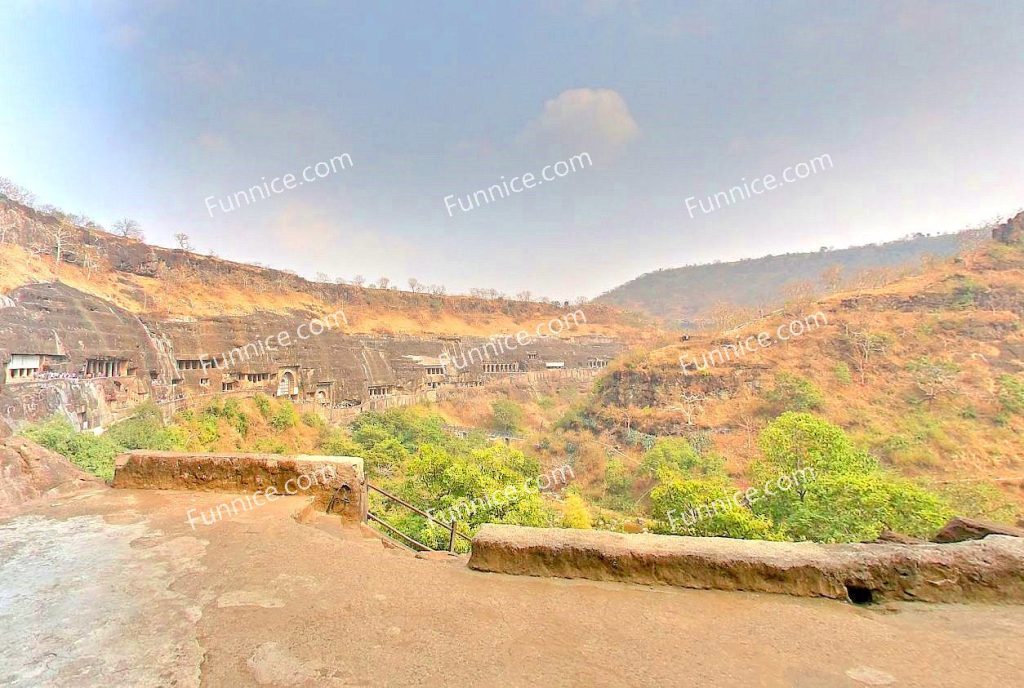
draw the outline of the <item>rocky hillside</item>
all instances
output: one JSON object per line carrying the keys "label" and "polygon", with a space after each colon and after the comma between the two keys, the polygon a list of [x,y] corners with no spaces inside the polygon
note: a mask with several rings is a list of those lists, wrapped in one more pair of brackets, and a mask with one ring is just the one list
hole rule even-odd
{"label": "rocky hillside", "polygon": [[950,257],[974,240],[977,232],[932,236],[919,235],[909,239],[887,243],[811,253],[794,253],[747,260],[665,269],[645,274],[603,294],[596,301],[646,313],[671,320],[691,329],[729,315],[721,311],[731,311],[741,319],[745,310],[775,307],[796,294],[824,293],[843,287],[871,286],[893,280],[902,272],[918,268],[925,256]]}
{"label": "rocky hillside", "polygon": [[605,429],[624,441],[649,435],[682,435],[702,440],[727,459],[730,474],[741,475],[758,455],[757,436],[769,421],[785,411],[810,411],[836,424],[889,467],[911,477],[925,477],[949,484],[971,481],[990,482],[1024,499],[1024,212],[995,231],[998,240],[932,266],[923,273],[879,288],[838,293],[819,301],[790,302],[781,313],[725,334],[683,336],[676,343],[615,363],[600,383],[598,397],[589,410]]}
{"label": "rocky hillside", "polygon": [[[343,308],[352,332],[382,334],[490,336],[497,333],[513,332],[559,316],[578,307],[567,302],[535,302],[369,288],[354,285],[310,281],[288,271],[233,262],[186,251],[163,248],[77,224],[60,214],[47,214],[0,196],[0,295],[27,284],[58,281],[135,314],[149,314],[159,318],[189,319],[270,313],[280,315],[302,312],[328,314]],[[651,339],[651,322],[607,304],[590,304],[577,333],[606,335],[634,340]]]}
{"label": "rocky hillside", "polygon": [[382,408],[425,400],[461,399],[470,389],[512,374],[535,380],[560,377],[573,380],[593,375],[630,344],[655,341],[664,334],[641,319],[610,306],[454,296],[311,282],[291,273],[152,246],[80,224],[58,212],[45,213],[0,197],[0,436],[59,411],[80,429],[107,425],[130,414],[140,404],[153,401],[168,411],[203,396],[267,394],[335,410]]}

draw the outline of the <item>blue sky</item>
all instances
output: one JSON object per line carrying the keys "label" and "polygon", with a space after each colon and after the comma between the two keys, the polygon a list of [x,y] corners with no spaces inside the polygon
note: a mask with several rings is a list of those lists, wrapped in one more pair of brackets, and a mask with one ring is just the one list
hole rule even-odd
{"label": "blue sky", "polygon": [[[641,273],[663,267],[886,240],[914,232],[949,231],[1012,212],[1024,204],[1024,2],[845,2],[701,3],[592,0],[533,3],[463,2],[38,2],[3,0],[4,37],[0,45],[0,172],[47,202],[107,224],[124,215],[140,220],[151,242],[171,246],[175,232],[188,233],[197,249],[232,259],[261,262],[307,274],[443,283],[453,292],[484,286],[564,298],[595,295]],[[834,168],[712,213],[691,218],[684,203],[824,154],[831,156]],[[445,211],[444,196],[468,193],[586,151],[594,166],[465,213]],[[207,211],[204,198],[224,196],[345,152],[354,167],[229,213]]]}

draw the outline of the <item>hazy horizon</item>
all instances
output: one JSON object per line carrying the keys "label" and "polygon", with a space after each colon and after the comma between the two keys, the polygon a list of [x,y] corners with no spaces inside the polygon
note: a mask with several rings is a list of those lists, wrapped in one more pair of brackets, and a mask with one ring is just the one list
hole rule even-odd
{"label": "hazy horizon", "polygon": [[[656,269],[892,241],[912,233],[947,233],[1012,213],[1024,203],[1022,145],[1024,53],[1018,49],[1024,6],[1013,2],[779,3],[760,8],[734,4],[587,1],[505,7],[499,4],[370,7],[308,3],[269,7],[227,2],[212,9],[173,2],[48,5],[17,0],[5,9],[10,28],[0,51],[0,73],[8,95],[0,103],[0,173],[68,212],[85,214],[106,226],[124,215],[140,221],[150,242],[171,247],[175,232],[188,233],[197,252],[335,278],[387,276],[404,289],[409,276],[463,293],[476,286],[562,298],[591,297]],[[706,214],[692,211],[695,201],[824,155],[834,163],[827,169]],[[228,212],[209,209],[210,202],[346,153],[352,166]],[[593,165],[465,212],[448,202],[584,153]]]}

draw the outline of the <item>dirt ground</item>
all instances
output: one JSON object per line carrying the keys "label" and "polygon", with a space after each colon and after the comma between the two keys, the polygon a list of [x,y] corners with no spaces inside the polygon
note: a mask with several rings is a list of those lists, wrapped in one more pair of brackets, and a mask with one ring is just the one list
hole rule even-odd
{"label": "dirt ground", "polygon": [[292,518],[305,502],[293,497],[193,530],[185,519],[188,508],[206,509],[230,499],[230,495],[100,489],[37,506],[0,524],[0,686],[34,686],[794,686],[1019,686],[1024,673],[1024,607],[903,604],[865,608],[824,600],[515,577],[469,571],[463,558],[419,559],[323,517],[310,524]]}

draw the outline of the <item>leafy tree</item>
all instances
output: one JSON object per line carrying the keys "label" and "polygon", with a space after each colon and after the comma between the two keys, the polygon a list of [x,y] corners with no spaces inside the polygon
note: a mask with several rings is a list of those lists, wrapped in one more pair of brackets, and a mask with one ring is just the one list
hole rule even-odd
{"label": "leafy tree", "polygon": [[658,533],[708,537],[724,537],[746,539],[777,540],[782,539],[770,520],[737,503],[734,497],[737,491],[723,477],[696,481],[665,475],[667,479],[651,491],[652,516],[656,519],[654,529]]}
{"label": "leafy tree", "polygon": [[362,456],[362,446],[358,444],[345,432],[339,429],[335,428],[325,430],[319,439],[318,446],[318,453],[329,456]]}
{"label": "leafy tree", "polygon": [[650,450],[646,453],[640,466],[641,471],[654,478],[664,469],[669,469],[683,474],[689,477],[706,477],[724,474],[724,461],[717,455],[702,455],[698,453],[687,439],[678,437],[659,438]]}
{"label": "leafy tree", "polygon": [[[878,469],[877,461],[867,453],[856,448],[843,430],[837,426],[809,413],[787,412],[774,419],[762,432],[758,442],[764,458],[752,464],[752,472],[759,481],[776,480],[784,476],[790,476],[810,467],[816,476],[826,474],[866,473]],[[802,498],[802,490],[798,489],[797,494]]]}
{"label": "leafy tree", "polygon": [[947,522],[952,512],[941,498],[907,480],[898,478],[877,471],[873,473],[828,475],[819,476],[809,483],[804,499],[790,502],[788,510],[779,522],[779,526],[788,538],[824,542],[849,542],[868,541],[877,537],[884,528],[913,536],[929,538]]}
{"label": "leafy tree", "polygon": [[163,451],[170,451],[184,449],[185,433],[178,427],[164,427],[162,416],[158,408],[152,403],[141,405],[132,417],[111,426],[103,436],[124,450],[147,449]]}
{"label": "leafy tree", "polygon": [[854,446],[842,429],[810,414],[789,412],[782,415],[767,426],[759,439],[763,457],[752,466],[755,482],[766,489],[752,501],[753,512],[771,519],[787,538],[832,542],[871,540],[884,528],[916,536],[930,535],[948,519],[950,511],[942,499],[909,481],[883,473],[874,458]]}

